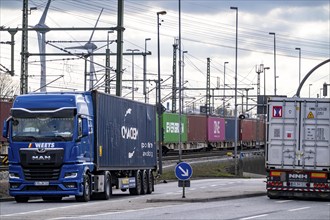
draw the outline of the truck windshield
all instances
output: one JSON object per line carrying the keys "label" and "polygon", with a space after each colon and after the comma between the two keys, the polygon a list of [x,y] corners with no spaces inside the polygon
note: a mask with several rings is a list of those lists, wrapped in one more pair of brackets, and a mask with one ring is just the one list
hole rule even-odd
{"label": "truck windshield", "polygon": [[74,117],[58,117],[52,118],[48,117],[36,118],[30,118],[32,117],[25,118],[13,117],[12,124],[12,139],[13,141],[42,142],[49,141],[53,142],[60,141],[71,141],[73,136],[74,126]]}

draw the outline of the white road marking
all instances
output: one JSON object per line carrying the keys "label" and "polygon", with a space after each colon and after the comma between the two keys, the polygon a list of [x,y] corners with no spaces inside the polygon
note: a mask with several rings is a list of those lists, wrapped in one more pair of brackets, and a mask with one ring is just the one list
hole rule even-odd
{"label": "white road marking", "polygon": [[[48,219],[48,220],[52,220],[69,219],[76,219],[87,218],[101,216],[108,215],[119,214],[123,214],[138,211],[144,211],[151,210],[155,209],[155,207],[151,207],[149,208],[140,209],[136,209],[121,211],[109,212],[97,214],[89,215],[85,215],[69,216],[53,218]],[[157,207],[162,209],[165,208],[173,207],[176,205],[171,205],[167,206]]]}
{"label": "white road marking", "polygon": [[81,204],[77,205],[67,206],[52,208],[47,209],[43,209],[32,211],[18,213],[14,213],[5,215],[1,215],[4,217],[7,217],[19,215],[23,215],[33,213],[37,213],[42,212],[55,210],[60,209],[65,209],[75,207],[87,206],[88,204],[86,203],[85,205]]}
{"label": "white road marking", "polygon": [[246,220],[251,219],[264,217],[268,215],[269,214],[263,214],[261,215],[251,216],[249,217],[239,219],[241,220]]}
{"label": "white road marking", "polygon": [[282,203],[291,202],[293,200],[283,200],[279,201],[276,201],[276,203]]}
{"label": "white road marking", "polygon": [[306,209],[309,209],[311,207],[300,207],[302,208],[291,209],[287,211],[293,212],[294,211],[298,211]]}

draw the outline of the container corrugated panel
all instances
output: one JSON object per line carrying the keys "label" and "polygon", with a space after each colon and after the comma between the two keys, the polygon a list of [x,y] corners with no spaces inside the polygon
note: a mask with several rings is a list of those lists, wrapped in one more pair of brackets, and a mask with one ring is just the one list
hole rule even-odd
{"label": "container corrugated panel", "polygon": [[130,100],[98,92],[94,92],[93,97],[95,109],[96,119],[95,131],[96,133],[96,147],[97,167],[100,169],[138,169],[155,168],[157,164],[156,127],[156,108],[151,105]]}
{"label": "container corrugated panel", "polygon": [[[10,110],[12,106],[12,102],[0,101],[0,121],[1,133],[3,129],[3,124],[6,119],[10,116]],[[6,142],[7,140],[7,139],[2,137],[2,133],[0,136],[0,142]]]}
{"label": "container corrugated panel", "polygon": [[[169,113],[163,113],[162,118],[164,138],[163,141],[165,144],[168,143],[179,143],[179,114]],[[183,142],[187,142],[187,116],[185,115],[181,115],[181,125],[182,129],[181,140]]]}
{"label": "container corrugated panel", "polygon": [[283,99],[275,98],[271,98],[268,103],[267,158],[267,166],[276,168],[289,169],[295,168],[296,169],[321,170],[328,170],[330,166],[330,99],[314,99],[292,98]]}
{"label": "container corrugated panel", "polygon": [[252,119],[243,119],[245,120],[240,120],[240,140],[243,141],[255,141],[257,136],[256,133],[257,132],[256,127],[256,120]]}
{"label": "container corrugated panel", "polygon": [[257,133],[257,137],[259,141],[264,141],[265,139],[265,121],[263,120],[257,120],[257,125],[255,125],[260,127],[256,127]]}
{"label": "container corrugated panel", "polygon": [[188,131],[187,141],[190,142],[206,142],[207,138],[207,117],[204,115],[188,115],[187,118],[187,127]]}
{"label": "container corrugated panel", "polygon": [[[235,141],[235,119],[233,118],[225,118],[225,141],[228,142]],[[237,131],[239,131],[238,125],[237,127]],[[239,132],[238,134],[238,140],[239,138]]]}
{"label": "container corrugated panel", "polygon": [[209,117],[208,120],[208,141],[211,142],[216,142],[225,140],[225,119],[223,118],[213,117]]}

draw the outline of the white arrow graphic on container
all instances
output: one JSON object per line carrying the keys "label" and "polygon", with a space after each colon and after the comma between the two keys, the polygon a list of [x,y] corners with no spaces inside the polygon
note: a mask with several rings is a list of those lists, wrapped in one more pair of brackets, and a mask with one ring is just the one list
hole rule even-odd
{"label": "white arrow graphic on container", "polygon": [[184,170],[180,165],[179,168],[182,172],[183,174],[181,175],[185,177],[189,176],[189,170],[188,169]]}

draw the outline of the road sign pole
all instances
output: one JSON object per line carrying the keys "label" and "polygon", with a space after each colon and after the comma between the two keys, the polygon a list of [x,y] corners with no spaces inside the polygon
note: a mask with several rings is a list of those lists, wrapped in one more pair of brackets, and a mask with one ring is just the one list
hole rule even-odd
{"label": "road sign pole", "polygon": [[186,183],[188,188],[189,186],[190,188],[190,180],[189,180],[192,175],[193,171],[191,166],[190,165],[190,164],[183,162],[182,162],[178,164],[177,165],[175,168],[175,174],[178,179],[178,185],[183,188],[182,197],[182,198],[186,198],[185,193]]}

